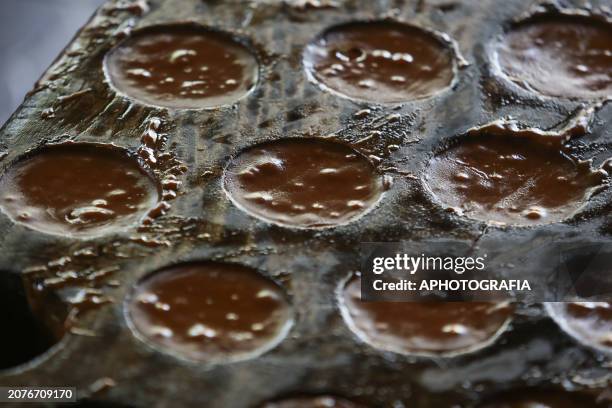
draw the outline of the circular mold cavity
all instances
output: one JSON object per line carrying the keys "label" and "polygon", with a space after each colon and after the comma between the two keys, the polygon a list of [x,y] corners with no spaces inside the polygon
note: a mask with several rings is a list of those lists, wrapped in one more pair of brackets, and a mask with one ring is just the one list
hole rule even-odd
{"label": "circular mold cavity", "polygon": [[164,352],[190,361],[205,362],[228,362],[248,359],[259,355],[278,345],[287,334],[293,322],[292,310],[281,288],[252,269],[238,265],[207,262],[199,262],[173,266],[154,273],[141,280],[126,300],[125,310],[128,323],[138,338]]}
{"label": "circular mold cavity", "polygon": [[477,220],[495,224],[525,226],[552,223],[562,221],[576,214],[588,200],[593,192],[605,184],[605,174],[592,169],[590,162],[574,160],[556,138],[540,135],[520,136],[510,131],[495,132],[477,129],[468,133],[430,160],[425,170],[424,179],[426,187],[438,202],[462,215]]}
{"label": "circular mold cavity", "polygon": [[612,94],[612,25],[602,20],[588,16],[546,13],[534,16],[516,25],[502,37],[501,41],[496,46],[495,57],[499,70],[510,80],[522,88],[552,97],[572,97],[589,99],[606,97]]}
{"label": "circular mold cavity", "polygon": [[178,24],[151,27],[140,30],[121,42],[106,55],[104,62],[104,71],[109,82],[119,93],[148,105],[165,108],[178,109],[199,109],[219,107],[232,104],[249,94],[257,84],[259,72],[259,65],[256,57],[243,43],[228,33],[211,30],[195,24]]}
{"label": "circular mold cavity", "polygon": [[260,408],[365,408],[361,405],[358,405],[350,401],[345,399],[327,395],[323,395],[321,396],[312,396],[296,397],[279,400],[277,401],[264,403]]}
{"label": "circular mold cavity", "polygon": [[36,296],[19,274],[4,271],[0,271],[0,307],[2,311],[0,315],[0,326],[2,330],[2,336],[0,336],[0,373],[4,370],[20,369],[38,360],[37,357],[49,354],[60,342],[64,335],[64,323],[67,313],[65,306],[54,296],[38,294]]}
{"label": "circular mold cavity", "polygon": [[332,27],[315,38],[305,49],[303,57],[304,65],[309,78],[325,89],[344,97],[369,102],[396,103],[409,101],[434,95],[449,87],[455,78],[456,64],[454,52],[442,35],[438,35],[420,28],[397,22],[384,21],[354,22]]}
{"label": "circular mold cavity", "polygon": [[609,406],[604,402],[598,403],[594,397],[585,393],[571,392],[555,389],[516,389],[496,395],[482,403],[478,404],[476,408],[604,408]]}
{"label": "circular mold cavity", "polygon": [[367,302],[361,301],[361,278],[350,278],[340,292],[339,299],[341,313],[346,324],[361,340],[378,349],[408,355],[449,357],[479,350],[493,343],[506,329],[513,317],[514,307],[508,302],[499,303],[485,302]]}
{"label": "circular mold cavity", "polygon": [[567,303],[546,303],[545,305],[548,312],[552,319],[567,333],[573,338],[585,345],[607,353],[612,354],[612,303],[608,302],[569,302]]}
{"label": "circular mold cavity", "polygon": [[230,199],[242,210],[263,220],[284,226],[302,228],[325,228],[348,223],[362,216],[377,204],[384,191],[383,177],[377,172],[374,166],[366,157],[344,144],[318,139],[287,139],[254,146],[239,154],[225,170],[223,185]]}
{"label": "circular mold cavity", "polygon": [[161,187],[139,164],[138,160],[124,150],[112,145],[67,142],[60,144],[48,145],[27,154],[10,166],[0,179],[0,208],[15,222],[44,233],[80,237],[90,237],[121,230],[136,222],[160,200]]}

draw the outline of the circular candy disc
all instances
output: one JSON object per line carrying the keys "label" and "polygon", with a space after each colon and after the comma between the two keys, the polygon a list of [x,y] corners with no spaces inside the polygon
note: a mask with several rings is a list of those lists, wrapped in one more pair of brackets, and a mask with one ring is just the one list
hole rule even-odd
{"label": "circular candy disc", "polygon": [[612,354],[612,303],[608,302],[570,302],[566,303],[546,303],[546,307],[550,315],[565,332],[580,342],[590,347]]}
{"label": "circular candy disc", "polygon": [[344,224],[354,220],[369,211],[379,200],[383,192],[383,180],[369,160],[346,145],[318,139],[289,139],[267,143],[253,147],[243,152],[234,159],[225,171],[224,186],[227,193],[234,203],[247,212],[267,221],[286,226],[305,228],[318,228]]}
{"label": "circular candy disc", "polygon": [[178,265],[161,270],[146,277],[136,286],[126,301],[126,311],[129,323],[140,338],[166,352],[192,361],[217,362],[234,361],[254,357],[276,346],[286,335],[292,323],[292,312],[284,294],[278,286],[261,276],[255,271],[239,265],[205,262]]}
{"label": "circular candy disc", "polygon": [[112,86],[129,97],[150,105],[169,108],[186,109],[210,108],[231,104],[248,94],[256,85],[258,78],[258,63],[256,58],[243,44],[236,41],[228,34],[210,30],[194,25],[156,26],[139,31],[116,46],[105,58],[105,72]]}
{"label": "circular candy disc", "polygon": [[75,236],[93,236],[118,230],[135,223],[160,200],[160,186],[140,166],[137,160],[129,155],[126,151],[111,145],[71,142],[47,146],[23,157],[11,166],[0,179],[0,207],[13,221],[46,233]]}
{"label": "circular candy disc", "polygon": [[340,294],[340,300],[342,316],[349,327],[359,338],[376,348],[403,354],[426,355],[450,355],[474,351],[491,343],[504,331],[512,317],[514,309],[509,303],[472,302],[361,302],[361,279],[355,278],[348,281]]}
{"label": "circular candy disc", "polygon": [[362,408],[364,407],[347,400],[338,397],[323,395],[325,396],[307,397],[298,397],[280,400],[278,401],[265,403],[261,408]]}
{"label": "circular candy disc", "polygon": [[408,101],[433,95],[450,86],[455,76],[455,63],[452,49],[436,36],[419,28],[395,22],[378,21],[376,22],[357,22],[336,26],[324,32],[307,46],[304,53],[304,64],[309,76],[325,88],[345,97],[372,102],[392,103]]}
{"label": "circular candy disc", "polygon": [[612,94],[612,25],[591,17],[556,14],[543,14],[531,18],[517,25],[503,37],[496,50],[499,67],[504,75],[520,86],[548,96],[565,97],[594,98],[606,97]]}
{"label": "circular candy disc", "polygon": [[590,163],[574,160],[556,143],[546,144],[547,136],[521,137],[512,133],[494,134],[483,131],[475,131],[459,140],[455,144],[433,157],[427,165],[425,181],[430,191],[439,202],[468,217],[481,221],[515,225],[532,225],[559,222],[572,216],[583,206],[594,190],[604,184],[605,176],[592,169]]}

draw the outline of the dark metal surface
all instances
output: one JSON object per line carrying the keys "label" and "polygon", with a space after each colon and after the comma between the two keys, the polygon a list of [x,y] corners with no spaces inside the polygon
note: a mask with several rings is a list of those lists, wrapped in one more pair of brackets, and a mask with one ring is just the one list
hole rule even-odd
{"label": "dark metal surface", "polygon": [[[567,222],[532,228],[492,227],[454,215],[432,202],[418,177],[430,157],[444,142],[474,126],[509,115],[528,125],[549,128],[565,120],[581,102],[537,97],[492,74],[487,47],[511,20],[530,10],[532,1],[378,1],[360,0],[338,1],[338,8],[304,8],[276,1],[150,0],[150,11],[115,0],[107,3],[54,64],[9,122],[0,131],[0,150],[6,152],[0,164],[2,172],[15,158],[44,143],[69,139],[112,143],[136,151],[141,145],[141,136],[153,116],[162,119],[160,131],[167,142],[158,148],[186,166],[179,195],[169,212],[151,225],[92,240],[45,235],[14,224],[0,213],[0,272],[25,275],[27,282],[49,287],[44,298],[34,295],[39,317],[50,323],[62,312],[50,293],[74,302],[78,289],[88,288],[89,298],[74,309],[82,311],[98,301],[109,301],[77,316],[70,332],[46,354],[22,366],[0,373],[0,385],[77,386],[82,397],[134,406],[235,408],[255,406],[266,400],[296,393],[333,393],[371,406],[424,408],[469,407],[487,395],[515,387],[540,386],[600,393],[610,389],[611,359],[577,344],[557,328],[540,305],[520,305],[510,329],[492,346],[477,353],[446,359],[412,358],[378,351],[359,341],[342,322],[334,293],[342,280],[359,267],[359,242],[414,240],[426,238],[460,238],[488,248],[507,248],[509,259],[521,259],[522,249],[540,241],[578,238],[609,240],[612,234],[612,193],[609,188],[594,197],[583,211]],[[278,347],[256,359],[237,363],[212,365],[187,363],[160,353],[135,338],[126,325],[121,302],[138,278],[168,264],[197,259],[225,260],[251,266],[280,283],[289,294],[297,319],[288,337]],[[225,195],[220,182],[223,169],[233,155],[258,142],[290,137],[314,137],[327,136],[382,158],[379,168],[395,180],[375,210],[349,225],[323,230],[295,230],[267,224],[238,210]],[[115,94],[103,77],[102,58],[130,29],[181,21],[194,21],[251,39],[260,59],[262,76],[256,91],[229,108],[196,111],[173,111],[143,106]],[[326,27],[347,21],[388,17],[447,33],[458,42],[459,49],[470,65],[459,70],[455,87],[431,98],[390,106],[353,102],[324,92],[306,80],[301,62],[303,46]],[[595,167],[612,154],[611,104],[599,110],[590,133],[574,142],[578,157],[593,158]],[[365,143],[355,143],[373,131],[381,132]],[[386,148],[392,144],[401,146],[396,152]],[[354,115],[367,107],[370,113]]]}

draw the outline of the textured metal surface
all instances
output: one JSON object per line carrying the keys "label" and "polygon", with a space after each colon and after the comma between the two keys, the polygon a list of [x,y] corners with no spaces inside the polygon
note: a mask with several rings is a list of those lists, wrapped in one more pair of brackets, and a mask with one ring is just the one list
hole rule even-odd
{"label": "textured metal surface", "polygon": [[[303,8],[275,1],[150,0],[150,10],[113,0],[104,5],[53,65],[0,132],[0,150],[6,152],[0,163],[2,172],[17,157],[41,144],[64,140],[110,142],[136,152],[152,117],[160,118],[165,144],[160,149],[172,156],[167,166],[185,165],[179,197],[173,201],[171,210],[150,226],[92,240],[44,235],[12,223],[0,213],[0,272],[25,275],[29,284],[60,277],[56,283],[35,299],[41,319],[52,322],[60,313],[52,293],[69,300],[78,288],[96,289],[92,294],[109,302],[79,314],[70,332],[51,350],[28,364],[0,373],[0,385],[77,386],[82,397],[140,407],[252,407],[268,399],[299,393],[334,393],[374,407],[435,407],[470,406],[484,396],[506,389],[525,386],[564,387],[599,394],[610,388],[611,359],[575,343],[547,317],[541,305],[521,305],[510,328],[495,345],[476,353],[450,359],[412,358],[381,352],[358,341],[341,319],[334,293],[342,280],[359,267],[359,242],[414,240],[425,238],[460,238],[488,248],[507,248],[509,259],[519,259],[524,247],[513,243],[578,238],[609,240],[612,234],[612,191],[608,189],[594,197],[582,212],[567,222],[533,228],[492,227],[451,214],[432,202],[418,178],[428,159],[444,142],[474,126],[509,115],[528,125],[548,128],[563,121],[581,104],[577,101],[536,97],[493,75],[488,56],[489,45],[513,19],[531,10],[531,1],[338,1],[338,8]],[[213,259],[250,265],[280,283],[289,294],[297,319],[288,337],[277,348],[254,360],[228,364],[190,364],[157,352],[135,338],[126,325],[121,302],[134,283],[145,274],[178,261]],[[267,224],[238,210],[224,194],[221,184],[222,171],[231,157],[252,144],[281,138],[329,136],[381,158],[380,171],[394,177],[394,184],[374,210],[350,225],[324,230],[295,230]],[[171,111],[143,106],[115,94],[103,77],[102,62],[105,53],[132,28],[190,20],[247,38],[261,61],[261,80],[255,92],[231,107],[198,111]],[[470,65],[460,70],[454,87],[432,98],[391,106],[352,102],[324,92],[307,81],[300,59],[304,45],[325,28],[342,22],[389,17],[446,33],[456,40],[460,50]],[[596,167],[612,153],[611,104],[600,109],[589,134],[573,142],[578,157],[593,158]],[[355,143],[373,131],[380,131],[364,143]],[[92,303],[91,297],[76,308],[82,310]],[[396,152],[386,148],[391,144],[401,146]],[[369,113],[354,115],[367,107]]]}

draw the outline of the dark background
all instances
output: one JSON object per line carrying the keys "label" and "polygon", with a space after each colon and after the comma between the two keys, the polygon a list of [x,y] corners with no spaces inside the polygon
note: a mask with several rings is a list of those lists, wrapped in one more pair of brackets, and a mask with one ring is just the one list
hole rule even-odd
{"label": "dark background", "polygon": [[0,0],[0,126],[5,122],[22,101],[24,96],[61,51],[68,43],[80,27],[84,25],[97,8],[105,0]]}

